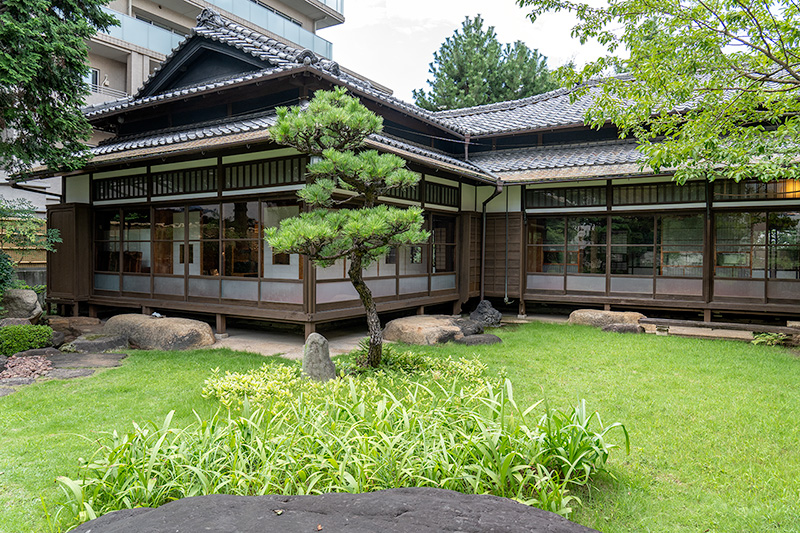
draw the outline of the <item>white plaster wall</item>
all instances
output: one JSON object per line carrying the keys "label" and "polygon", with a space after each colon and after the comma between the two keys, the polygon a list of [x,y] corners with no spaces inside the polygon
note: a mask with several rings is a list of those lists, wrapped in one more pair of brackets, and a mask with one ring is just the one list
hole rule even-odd
{"label": "white plaster wall", "polygon": [[65,179],[65,203],[90,203],[90,180],[89,175],[80,175],[78,176],[70,176]]}

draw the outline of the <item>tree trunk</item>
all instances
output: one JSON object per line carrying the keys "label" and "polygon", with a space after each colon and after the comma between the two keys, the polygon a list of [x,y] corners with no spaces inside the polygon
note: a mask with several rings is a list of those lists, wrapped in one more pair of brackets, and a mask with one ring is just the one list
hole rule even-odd
{"label": "tree trunk", "polygon": [[377,367],[380,363],[382,355],[382,332],[376,306],[371,291],[363,279],[363,257],[359,254],[354,254],[349,258],[350,264],[348,274],[355,289],[359,295],[366,312],[367,323],[369,332],[369,348],[367,358],[367,364],[372,367]]}

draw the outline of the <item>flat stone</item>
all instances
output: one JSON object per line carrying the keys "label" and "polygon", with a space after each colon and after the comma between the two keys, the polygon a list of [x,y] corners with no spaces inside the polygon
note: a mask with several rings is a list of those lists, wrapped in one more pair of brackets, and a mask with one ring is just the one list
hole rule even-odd
{"label": "flat stone", "polygon": [[313,333],[308,336],[305,344],[302,367],[303,374],[313,380],[323,382],[335,379],[337,375],[335,366],[330,357],[329,345],[327,339],[318,333]]}
{"label": "flat stone", "polygon": [[586,325],[601,328],[613,324],[633,324],[638,325],[639,319],[646,318],[643,314],[635,312],[618,312],[589,309],[582,309],[571,312],[569,319],[569,324],[578,325]]}
{"label": "flat stone", "polygon": [[50,347],[45,348],[41,348],[28,350],[14,354],[13,355],[17,357],[23,357],[40,356],[49,357],[55,354],[61,353],[57,349]]}
{"label": "flat stone", "polygon": [[20,377],[16,378],[12,378],[0,379],[0,386],[12,386],[27,385],[31,384],[35,382],[35,378],[23,378]]}
{"label": "flat stone", "polygon": [[26,318],[5,318],[0,321],[0,327],[3,327],[13,325],[31,325],[31,321]]}
{"label": "flat stone", "polygon": [[53,367],[57,369],[76,368],[102,368],[117,367],[121,365],[121,361],[128,355],[120,353],[89,353],[85,354],[73,353],[64,353],[58,352],[58,354],[47,356]]}
{"label": "flat stone", "polygon": [[479,345],[488,345],[502,343],[502,339],[496,335],[490,334],[476,334],[463,337],[454,341],[456,343],[470,346]]}
{"label": "flat stone", "polygon": [[602,331],[609,332],[620,333],[633,334],[637,334],[644,333],[644,327],[638,325],[638,324],[623,323],[619,324],[610,324],[602,327]]}
{"label": "flat stone", "polygon": [[486,300],[481,300],[476,309],[470,314],[470,318],[480,323],[485,327],[499,327],[501,324],[502,314],[493,307],[490,302]]}
{"label": "flat stone", "polygon": [[46,378],[53,379],[70,379],[82,377],[87,377],[93,375],[95,371],[93,368],[55,368],[47,373]]}
{"label": "flat stone", "polygon": [[180,318],[156,318],[148,315],[134,314],[124,314],[112,317],[106,323],[103,329],[105,334],[122,336],[127,338],[133,347],[148,350],[180,350],[195,349],[214,344],[215,340],[212,329],[207,323],[195,320]]}
{"label": "flat stone", "polygon": [[68,342],[81,335],[93,334],[102,332],[102,323],[98,318],[88,317],[68,317],[50,316],[48,319],[48,325],[56,332],[64,333]]}
{"label": "flat stone", "polygon": [[12,388],[4,387],[0,387],[0,397],[6,396],[16,392],[16,389]]}
{"label": "flat stone", "polygon": [[597,531],[567,520],[561,516],[507,499],[488,495],[471,495],[434,488],[400,488],[361,494],[333,493],[310,496],[284,496],[280,495],[252,496],[215,495],[186,498],[168,503],[158,508],[117,511],[83,524],[73,531],[77,533],[126,533],[134,531],[138,533],[186,533],[200,531],[211,533],[304,533],[320,531],[324,533],[439,533],[444,532],[477,533],[591,533]]}
{"label": "flat stone", "polygon": [[127,337],[120,335],[82,335],[70,343],[75,350],[80,353],[99,353],[109,351],[115,351],[128,349],[129,345]]}

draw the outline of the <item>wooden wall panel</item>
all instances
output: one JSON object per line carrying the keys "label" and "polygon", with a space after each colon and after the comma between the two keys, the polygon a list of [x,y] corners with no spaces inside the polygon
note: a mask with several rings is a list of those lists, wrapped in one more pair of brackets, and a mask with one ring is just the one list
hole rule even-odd
{"label": "wooden wall panel", "polygon": [[47,254],[47,297],[56,299],[78,301],[88,300],[91,284],[92,245],[91,240],[91,213],[87,204],[61,204],[47,208],[48,227],[59,230],[62,242],[55,246],[56,252]]}
{"label": "wooden wall panel", "polygon": [[[506,293],[506,273],[507,271],[507,293],[509,297],[519,298],[521,294],[521,283],[520,285],[522,262],[522,230],[523,222],[521,213],[508,213],[508,228],[506,228],[506,214],[487,214],[484,292],[486,297],[503,297]],[[508,259],[508,266],[506,271],[506,255]]]}

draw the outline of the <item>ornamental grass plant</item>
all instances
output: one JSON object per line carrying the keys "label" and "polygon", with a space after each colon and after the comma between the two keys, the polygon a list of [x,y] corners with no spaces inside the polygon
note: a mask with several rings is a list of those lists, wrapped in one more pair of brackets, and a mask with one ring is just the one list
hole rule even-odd
{"label": "ornamental grass plant", "polygon": [[[130,432],[108,434],[97,453],[82,464],[78,479],[58,478],[67,499],[54,516],[61,523],[81,522],[114,510],[146,506],[155,507],[183,497],[220,493],[243,495],[284,494],[358,493],[400,487],[436,487],[463,492],[507,497],[568,516],[579,501],[570,491],[589,482],[593,474],[603,469],[612,446],[603,436],[616,427],[628,435],[619,423],[604,428],[597,415],[587,415],[584,403],[565,413],[544,408],[541,401],[523,409],[516,403],[511,380],[485,377],[485,366],[474,360],[444,360],[397,353],[383,368],[322,383],[308,381],[297,366],[269,364],[245,373],[215,373],[205,382],[204,395],[217,398],[228,408],[180,429],[172,425],[172,412],[160,423],[135,424]],[[410,369],[416,366],[439,369],[422,377]]]}

